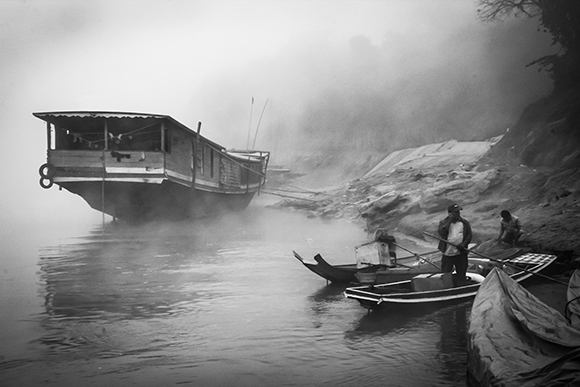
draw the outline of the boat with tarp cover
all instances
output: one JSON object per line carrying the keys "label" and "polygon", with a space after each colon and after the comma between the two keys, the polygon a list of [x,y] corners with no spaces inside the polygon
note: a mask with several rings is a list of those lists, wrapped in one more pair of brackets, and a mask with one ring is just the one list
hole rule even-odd
{"label": "boat with tarp cover", "polygon": [[543,302],[500,269],[493,269],[483,282],[474,300],[469,319],[467,350],[468,386],[515,386],[519,387],[536,386],[548,387],[553,386],[580,386],[580,334],[578,292],[580,284],[580,273],[577,269],[569,280],[567,295],[568,302],[565,308],[564,314]]}
{"label": "boat with tarp cover", "polygon": [[470,259],[467,275],[463,282],[453,278],[456,274],[446,273],[421,274],[414,277],[410,280],[389,283],[350,287],[346,288],[344,295],[348,298],[357,300],[365,308],[372,309],[389,305],[416,304],[427,304],[439,302],[446,302],[467,300],[474,297],[485,277],[494,266],[499,266],[508,273],[511,278],[518,282],[522,281],[541,271],[552,263],[556,259],[555,255],[528,253],[512,258],[503,260],[495,259]]}
{"label": "boat with tarp cover", "polygon": [[32,115],[46,122],[47,152],[47,162],[39,168],[40,185],[47,189],[55,184],[83,198],[92,208],[120,219],[137,220],[164,218],[194,218],[212,215],[222,212],[244,209],[265,184],[267,166],[270,155],[269,151],[239,150],[229,150],[201,135],[201,121],[195,131],[166,115],[118,112],[71,111],[67,112],[39,112]]}

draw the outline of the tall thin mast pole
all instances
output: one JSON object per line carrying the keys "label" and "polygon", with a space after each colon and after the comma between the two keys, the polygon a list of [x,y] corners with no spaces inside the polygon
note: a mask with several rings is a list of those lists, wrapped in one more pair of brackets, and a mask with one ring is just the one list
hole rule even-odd
{"label": "tall thin mast pole", "polygon": [[255,135],[253,144],[252,149],[255,149],[255,145],[257,137],[260,124],[265,110],[269,99],[267,99],[264,106],[260,116]]}
{"label": "tall thin mast pole", "polygon": [[249,148],[249,145],[251,129],[252,116],[254,100],[254,98],[252,95],[251,104],[250,119],[248,133],[246,150],[250,149]]}

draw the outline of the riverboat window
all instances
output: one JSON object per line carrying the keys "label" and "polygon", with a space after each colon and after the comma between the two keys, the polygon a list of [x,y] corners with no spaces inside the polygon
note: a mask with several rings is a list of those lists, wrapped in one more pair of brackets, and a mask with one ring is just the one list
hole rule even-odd
{"label": "riverboat window", "polygon": [[200,145],[198,148],[197,159],[198,163],[197,164],[201,175],[204,175],[204,147],[205,149],[204,145]]}
{"label": "riverboat window", "polygon": [[213,178],[214,176],[214,157],[215,157],[214,153],[215,153],[213,148],[210,148],[210,177]]}
{"label": "riverboat window", "polygon": [[107,135],[107,141],[105,141],[105,131],[94,128],[82,127],[71,129],[67,129],[60,127],[54,127],[51,137],[53,141],[52,146],[57,150],[101,150],[106,146],[109,150],[128,151],[160,151],[164,150],[169,153],[171,152],[171,131],[159,123],[140,128],[129,130],[123,127],[115,127],[115,125],[110,125]]}
{"label": "riverboat window", "polygon": [[165,126],[164,131],[164,138],[165,142],[164,147],[164,151],[167,153],[171,153],[171,131],[167,128]]}
{"label": "riverboat window", "polygon": [[162,151],[162,138],[160,125],[156,125],[153,127],[146,127],[131,131],[131,132],[120,133],[116,130],[112,128],[109,132],[109,149],[124,151]]}
{"label": "riverboat window", "polygon": [[69,130],[59,127],[54,127],[54,150],[96,150],[103,149],[104,145],[104,135],[103,131],[97,132],[84,132]]}

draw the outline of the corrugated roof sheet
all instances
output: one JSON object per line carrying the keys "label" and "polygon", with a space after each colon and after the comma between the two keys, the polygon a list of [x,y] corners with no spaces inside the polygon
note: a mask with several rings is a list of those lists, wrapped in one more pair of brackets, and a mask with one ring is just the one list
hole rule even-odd
{"label": "corrugated roof sheet", "polygon": [[159,119],[164,118],[172,118],[166,115],[142,113],[122,112],[111,112],[89,111],[61,111],[59,112],[45,112],[33,113],[33,115],[39,118],[43,119],[43,117],[68,117],[70,118],[75,117],[82,118],[86,117],[93,118],[155,118]]}
{"label": "corrugated roof sheet", "polygon": [[[138,113],[124,112],[110,112],[88,111],[62,111],[60,112],[45,112],[33,113],[34,116],[52,124],[62,127],[66,127],[72,125],[87,125],[87,122],[92,121],[100,123],[106,119],[112,122],[117,121],[117,123],[127,127],[132,127],[138,125],[142,125],[143,120],[153,122],[161,120],[167,120],[171,122],[175,125],[189,131],[193,131],[184,125],[180,123],[171,117],[166,115]],[[139,121],[141,123],[131,123],[131,120]]]}
{"label": "corrugated roof sheet", "polygon": [[[104,120],[108,120],[108,126],[110,132],[117,133],[129,132],[144,126],[153,124],[157,121],[165,120],[178,127],[195,134],[197,132],[193,130],[167,115],[143,113],[125,112],[83,111],[59,111],[57,112],[43,112],[31,113],[36,117],[61,128],[78,131],[80,128],[84,128],[82,132],[93,132],[102,130],[104,124]],[[224,147],[200,135],[200,137],[217,148],[225,149]]]}

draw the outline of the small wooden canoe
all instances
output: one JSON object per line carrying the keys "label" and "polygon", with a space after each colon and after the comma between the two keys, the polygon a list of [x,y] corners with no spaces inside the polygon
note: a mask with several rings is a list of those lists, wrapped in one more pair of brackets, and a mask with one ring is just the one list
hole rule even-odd
{"label": "small wooden canoe", "polygon": [[[314,261],[307,260],[295,251],[293,251],[294,256],[309,270],[330,282],[336,284],[380,284],[408,280],[418,274],[435,273],[440,271],[441,252],[437,250],[421,254],[390,259],[389,265],[381,265],[379,260],[368,260],[362,264],[357,254],[357,247],[367,248],[372,243],[367,243],[362,245],[355,247],[356,263],[332,265],[319,254],[314,255]],[[512,248],[495,253],[494,258],[502,260],[513,258],[522,254],[522,249]],[[489,260],[479,258],[479,256],[470,256],[469,259],[471,263],[488,265]]]}
{"label": "small wooden canoe", "polygon": [[[344,294],[348,298],[357,300],[365,308],[372,309],[390,304],[417,304],[467,300],[475,296],[481,284],[490,270],[483,265],[471,264],[467,274],[466,280],[462,286],[453,286],[454,281],[450,278],[450,274],[437,273],[430,276],[420,275],[409,280],[390,283],[350,287],[345,290]],[[519,282],[524,280],[544,269],[557,258],[553,255],[528,253],[511,259],[502,260],[501,264],[513,279]]]}
{"label": "small wooden canoe", "polygon": [[381,283],[398,281],[409,279],[418,274],[425,273],[432,273],[438,271],[440,265],[441,254],[438,250],[420,255],[422,261],[414,256],[397,258],[390,267],[378,264],[372,264],[365,266],[356,263],[337,265],[332,265],[325,260],[319,253],[314,256],[314,262],[308,261],[302,257],[295,251],[293,251],[294,256],[309,270],[330,282],[337,284],[354,284],[364,282],[367,277],[370,282],[376,282]]}
{"label": "small wooden canoe", "polygon": [[[545,304],[500,269],[493,269],[481,285],[474,300],[469,320],[467,351],[468,355],[468,376],[469,384],[475,386],[580,386],[580,329],[556,310]],[[577,287],[579,276],[570,279],[569,289]]]}

